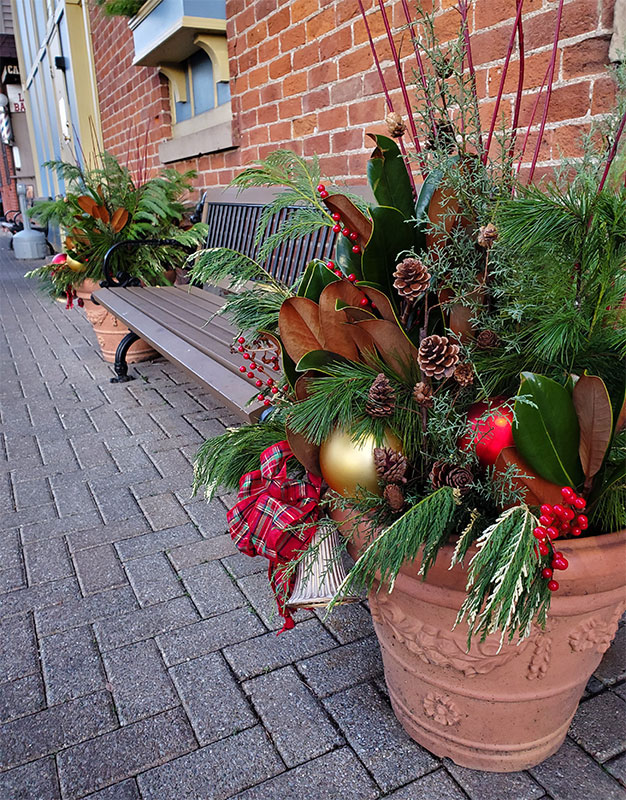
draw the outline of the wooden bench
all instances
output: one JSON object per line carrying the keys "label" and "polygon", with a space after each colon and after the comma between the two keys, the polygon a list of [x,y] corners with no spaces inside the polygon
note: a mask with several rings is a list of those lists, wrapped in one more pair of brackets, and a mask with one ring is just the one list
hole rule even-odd
{"label": "wooden bench", "polygon": [[[141,287],[136,279],[114,278],[110,273],[108,263],[111,251],[120,246],[159,246],[159,239],[142,242],[117,243],[105,257],[105,279],[91,297],[125,324],[132,331],[122,341],[117,349],[112,382],[123,382],[134,379],[128,373],[126,355],[131,344],[141,337],[167,359],[179,366],[210,391],[218,401],[247,421],[256,420],[263,409],[262,404],[248,404],[255,391],[253,385],[240,371],[241,355],[230,351],[237,332],[224,315],[214,316],[225,300],[218,293],[193,286]],[[258,204],[226,203],[208,203],[209,230],[206,247],[228,247],[254,258],[260,245],[254,245],[255,232],[263,206]],[[277,248],[265,266],[273,276],[288,284],[292,283],[306,264],[313,258],[328,258],[333,246],[335,236],[329,227],[324,227],[316,233]],[[292,211],[294,207],[282,209],[264,235],[270,236]]]}

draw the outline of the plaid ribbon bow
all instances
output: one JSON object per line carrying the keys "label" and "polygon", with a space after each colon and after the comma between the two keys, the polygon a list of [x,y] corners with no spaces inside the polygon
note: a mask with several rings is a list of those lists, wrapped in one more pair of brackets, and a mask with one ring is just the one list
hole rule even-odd
{"label": "plaid ribbon bow", "polygon": [[[269,560],[268,577],[276,598],[279,612],[286,622],[279,633],[294,626],[293,618],[284,604],[292,587],[293,579],[287,579],[281,566],[291,560],[306,547],[315,532],[319,511],[319,503],[322,479],[307,472],[306,481],[289,479],[287,475],[287,462],[293,455],[287,441],[281,441],[267,448],[260,456],[260,468],[241,476],[237,503],[228,511],[227,518],[232,539],[242,552],[251,556],[262,555]],[[301,522],[310,522],[311,525],[292,527]]]}

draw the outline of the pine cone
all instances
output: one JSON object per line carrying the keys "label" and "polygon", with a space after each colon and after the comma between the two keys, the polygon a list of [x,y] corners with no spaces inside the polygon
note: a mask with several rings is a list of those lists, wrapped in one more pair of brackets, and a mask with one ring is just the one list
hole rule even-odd
{"label": "pine cone", "polygon": [[385,122],[388,130],[391,137],[396,138],[401,138],[406,131],[406,126],[401,115],[396,112],[391,112],[385,117]]}
{"label": "pine cone", "polygon": [[420,345],[418,353],[418,364],[423,374],[429,377],[433,377],[438,380],[450,377],[459,361],[459,345],[451,343],[446,336],[431,335],[423,339]]}
{"label": "pine cone", "polygon": [[373,382],[370,388],[366,405],[366,411],[370,416],[378,418],[387,417],[393,413],[395,405],[395,395],[387,377],[383,373],[379,373]]}
{"label": "pine cone", "polygon": [[448,486],[458,489],[461,494],[466,494],[469,490],[473,481],[473,477],[472,473],[468,468],[440,461],[436,461],[431,469],[430,478],[433,488],[438,489],[444,486]]}
{"label": "pine cone", "polygon": [[406,483],[405,474],[408,466],[407,461],[403,454],[396,451],[388,447],[374,448],[374,459],[376,471],[380,480],[386,484],[393,484]]}
{"label": "pine cone", "polygon": [[475,340],[477,347],[482,350],[486,350],[495,348],[500,344],[500,340],[497,334],[491,330],[483,330],[478,335]]}
{"label": "pine cone", "polygon": [[431,276],[424,264],[419,259],[413,258],[407,258],[398,264],[393,274],[395,280],[393,284],[399,295],[411,302],[416,301],[418,297],[428,290],[430,284]]}
{"label": "pine cone", "polygon": [[428,384],[424,382],[418,382],[413,389],[413,399],[418,405],[424,408],[431,408],[433,405],[432,387]]}
{"label": "pine cone", "polygon": [[459,363],[456,367],[454,373],[454,378],[456,382],[460,384],[461,387],[466,387],[472,384],[474,379],[474,373],[473,366],[469,363]]}
{"label": "pine cone", "polygon": [[387,502],[393,512],[397,512],[401,510],[406,502],[401,488],[395,484],[388,484],[384,490],[384,498]]}
{"label": "pine cone", "polygon": [[498,238],[498,231],[495,225],[489,223],[485,226],[480,227],[477,241],[480,246],[488,250],[490,249]]}

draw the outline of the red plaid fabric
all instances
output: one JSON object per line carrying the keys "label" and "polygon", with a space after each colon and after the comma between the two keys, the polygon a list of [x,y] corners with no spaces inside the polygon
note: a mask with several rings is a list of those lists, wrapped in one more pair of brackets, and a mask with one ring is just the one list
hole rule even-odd
{"label": "red plaid fabric", "polygon": [[[270,561],[268,576],[276,597],[280,614],[286,619],[282,630],[291,628],[294,624],[285,602],[291,587],[287,582],[280,567],[292,559],[307,546],[315,531],[315,526],[319,513],[318,506],[322,480],[308,472],[306,481],[289,479],[287,475],[287,462],[293,455],[287,441],[281,441],[266,449],[260,456],[260,468],[241,477],[237,502],[227,515],[231,537],[240,550],[250,556],[262,555]],[[305,528],[302,522],[311,522]],[[291,529],[297,523],[297,529]]]}

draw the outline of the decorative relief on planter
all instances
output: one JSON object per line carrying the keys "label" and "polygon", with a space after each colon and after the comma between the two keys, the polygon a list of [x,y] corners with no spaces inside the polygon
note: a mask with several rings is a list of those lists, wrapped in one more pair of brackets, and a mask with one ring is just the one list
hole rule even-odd
{"label": "decorative relief on planter", "polygon": [[458,724],[460,720],[460,714],[457,707],[451,699],[446,695],[440,695],[432,692],[427,694],[423,701],[423,707],[425,715],[431,718],[436,722],[444,726],[453,726]]}
{"label": "decorative relief on planter", "polygon": [[396,607],[393,600],[387,594],[375,596],[372,592],[369,599],[373,620],[388,627],[396,638],[400,642],[412,653],[428,664],[452,668],[469,677],[488,673],[515,658],[528,646],[530,640],[526,640],[518,646],[509,646],[500,650],[498,641],[489,641],[473,645],[471,651],[467,653],[465,639],[456,636],[452,633],[421,622],[413,617],[409,617]]}
{"label": "decorative relief on planter", "polygon": [[102,324],[106,318],[109,312],[102,307],[94,306],[90,306],[85,305],[85,310],[88,320],[93,326],[97,326]]}
{"label": "decorative relief on planter", "polygon": [[538,633],[535,642],[534,651],[528,666],[527,678],[530,680],[544,678],[548,669],[551,660],[552,640],[548,635],[542,633]]}
{"label": "decorative relief on planter", "polygon": [[585,620],[579,624],[569,636],[569,642],[571,649],[575,652],[582,652],[592,649],[599,654],[603,654],[608,650],[617,630],[618,624],[623,610],[621,605],[618,605],[609,621],[597,617]]}

